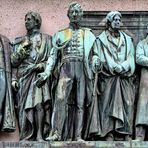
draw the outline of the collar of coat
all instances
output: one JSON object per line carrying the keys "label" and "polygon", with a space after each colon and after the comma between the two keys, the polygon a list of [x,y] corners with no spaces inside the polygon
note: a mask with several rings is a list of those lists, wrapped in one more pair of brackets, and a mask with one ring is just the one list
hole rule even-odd
{"label": "collar of coat", "polygon": [[120,32],[120,38],[118,46],[115,44],[113,43],[111,33],[110,35],[109,31],[103,31],[98,37],[103,44],[104,46],[108,48],[108,50],[112,50],[110,47],[110,41],[113,45],[114,44],[114,45],[117,49],[117,51],[120,47],[121,49],[121,46],[125,46],[125,34],[124,36],[123,32],[120,31],[119,34]]}

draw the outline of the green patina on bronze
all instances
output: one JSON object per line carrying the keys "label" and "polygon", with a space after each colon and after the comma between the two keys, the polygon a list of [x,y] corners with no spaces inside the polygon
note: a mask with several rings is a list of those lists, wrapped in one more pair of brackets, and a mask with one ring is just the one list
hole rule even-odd
{"label": "green patina on bronze", "polygon": [[83,129],[89,126],[82,123],[87,123],[90,118],[86,111],[89,110],[92,102],[93,83],[92,82],[93,74],[92,70],[96,71],[98,69],[99,65],[98,53],[96,48],[93,48],[93,44],[95,40],[95,37],[90,28],[84,28],[80,26],[80,22],[82,18],[83,12],[80,4],[74,2],[70,4],[68,12],[68,16],[70,21],[69,27],[62,30],[56,33],[53,37],[53,47],[51,51],[50,55],[48,59],[46,68],[44,72],[39,74],[39,78],[36,83],[40,87],[45,80],[53,73],[57,79],[57,81],[54,101],[52,122],[53,120],[52,130],[47,140],[69,140],[67,139],[76,140],[81,140],[85,137],[84,134]]}
{"label": "green patina on bronze", "polygon": [[121,13],[117,11],[112,11],[107,14],[106,19],[106,28],[97,38],[95,42],[96,46],[97,46],[99,55],[102,65],[101,71],[98,76],[98,90],[100,91],[100,95],[98,97],[98,108],[100,116],[98,120],[100,120],[101,124],[101,132],[100,136],[105,137],[106,135],[106,140],[114,140],[114,138],[121,136],[124,140],[128,140],[132,133],[134,105],[134,97],[135,99],[134,93],[133,74],[135,69],[134,52],[134,48],[132,40],[130,36],[129,36],[120,29],[121,25]]}
{"label": "green patina on bronze", "polygon": [[[37,78],[37,74],[43,71],[44,71],[46,63],[47,60],[51,49],[51,36],[41,33],[40,32],[41,22],[41,18],[39,14],[34,12],[28,12],[25,16],[25,24],[27,31],[27,35],[17,38],[16,39],[14,43],[14,51],[11,57],[11,61],[14,68],[15,69],[17,69],[16,74],[16,78],[13,84],[14,87],[17,92],[17,98],[18,114],[20,134],[20,139],[23,140],[33,140],[42,141],[49,130],[50,126],[50,111],[51,113],[50,104],[50,99],[51,101],[50,92],[50,85],[47,81],[41,88],[39,88],[34,84]],[[18,85],[18,91],[17,89],[16,85],[17,87]]]}

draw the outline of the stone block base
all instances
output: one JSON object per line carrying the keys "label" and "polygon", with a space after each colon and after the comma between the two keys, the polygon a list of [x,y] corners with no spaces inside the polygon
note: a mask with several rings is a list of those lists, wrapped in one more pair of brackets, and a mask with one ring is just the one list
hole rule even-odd
{"label": "stone block base", "polygon": [[148,142],[128,141],[117,141],[113,142],[101,141],[94,141],[78,142],[46,142],[28,142],[24,141],[22,142],[0,142],[0,148],[148,148]]}

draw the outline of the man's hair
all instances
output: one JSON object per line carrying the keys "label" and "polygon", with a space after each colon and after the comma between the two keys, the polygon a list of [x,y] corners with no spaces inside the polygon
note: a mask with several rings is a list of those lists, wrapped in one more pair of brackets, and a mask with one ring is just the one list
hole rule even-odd
{"label": "man's hair", "polygon": [[112,11],[108,13],[106,17],[106,28],[109,28],[111,24],[111,23],[114,19],[115,16],[119,16],[121,19],[122,16],[120,12],[118,11]]}
{"label": "man's hair", "polygon": [[30,15],[33,17],[37,24],[37,29],[40,29],[42,21],[40,14],[32,11],[29,11],[25,16],[25,20],[27,16]]}
{"label": "man's hair", "polygon": [[81,15],[83,15],[83,11],[81,5],[80,4],[76,2],[72,2],[71,4],[70,2],[69,8],[67,14],[68,18],[69,16],[70,10],[74,7],[78,7],[78,8],[80,11]]}

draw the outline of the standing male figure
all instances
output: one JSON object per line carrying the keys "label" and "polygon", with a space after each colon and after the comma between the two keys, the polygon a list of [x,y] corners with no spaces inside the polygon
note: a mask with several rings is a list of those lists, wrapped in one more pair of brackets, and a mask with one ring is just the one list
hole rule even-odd
{"label": "standing male figure", "polygon": [[127,35],[127,34],[120,30],[121,24],[121,13],[117,11],[112,11],[107,14],[106,18],[107,22],[107,29],[98,36],[96,40],[98,46],[99,54],[102,64],[103,62],[102,72],[99,76],[98,86],[101,94],[98,101],[101,118],[102,132],[101,136],[103,137],[106,136],[106,140],[114,140],[114,136],[116,135],[124,137],[127,140],[132,133],[133,108],[134,102],[134,88],[132,76],[134,72],[135,68],[134,55],[134,50],[133,43],[131,37]]}
{"label": "standing male figure", "polygon": [[[59,70],[58,76],[58,81],[55,94],[55,99],[52,117],[52,127],[53,133],[46,140],[63,140],[63,132],[67,125],[65,125],[66,119],[69,115],[68,110],[69,101],[73,101],[75,103],[75,107],[76,111],[74,121],[75,119],[75,131],[74,140],[82,140],[82,131],[84,122],[84,111],[85,105],[89,105],[91,101],[93,88],[92,85],[92,67],[95,69],[98,64],[99,66],[98,57],[98,52],[93,50],[92,48],[95,38],[94,34],[92,33],[90,29],[86,28],[82,28],[80,25],[80,21],[82,17],[83,13],[82,9],[80,4],[74,2],[70,4],[68,12],[68,16],[70,20],[69,27],[56,33],[53,38],[53,47],[50,56],[48,60],[47,65],[45,72],[40,74],[38,79],[37,85],[39,85],[45,80],[49,77],[55,67],[55,65],[58,61],[57,69]],[[72,128],[72,124],[71,126],[70,128]],[[73,94],[73,96],[70,95]]]}
{"label": "standing male figure", "polygon": [[[18,103],[19,117],[20,139],[23,140],[34,140],[41,141],[45,138],[44,131],[47,130],[47,126],[50,127],[50,121],[49,117],[50,107],[50,90],[49,86],[50,86],[46,81],[45,85],[40,88],[37,87],[34,83],[38,77],[37,78],[37,74],[44,71],[46,62],[47,62],[49,55],[51,47],[51,36],[44,34],[40,33],[41,21],[42,23],[41,17],[38,13],[32,12],[28,12],[25,16],[25,24],[27,31],[27,35],[24,36],[16,39],[15,41],[14,52],[11,57],[13,67],[17,68],[18,69],[17,78],[18,79],[13,82],[13,84],[15,88],[18,84]],[[48,132],[50,131],[45,131]]]}
{"label": "standing male figure", "polygon": [[148,116],[147,118],[148,110],[148,88],[147,90],[148,86],[148,67],[147,69],[148,65],[148,24],[147,27],[147,34],[146,38],[139,42],[137,46],[136,53],[136,63],[141,66],[141,75],[140,82],[139,93],[139,97],[137,106],[136,121],[135,126],[136,124],[136,140],[138,141],[142,141],[146,138],[145,137],[147,131],[148,123]]}

